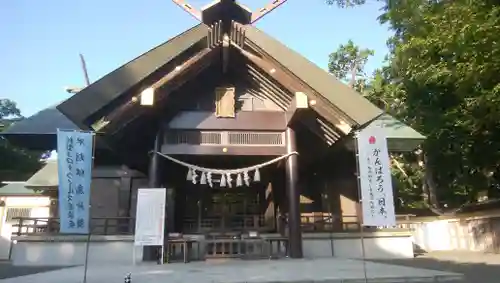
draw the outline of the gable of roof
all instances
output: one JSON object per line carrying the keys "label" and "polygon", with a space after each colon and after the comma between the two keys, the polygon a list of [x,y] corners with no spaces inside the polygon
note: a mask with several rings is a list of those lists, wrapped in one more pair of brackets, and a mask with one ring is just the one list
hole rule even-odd
{"label": "gable of roof", "polygon": [[192,28],[160,45],[152,49],[120,67],[90,85],[60,104],[57,108],[75,124],[82,129],[89,129],[89,125],[85,123],[87,119],[124,94],[130,89],[151,75],[161,67],[167,64],[188,49],[207,37],[207,26],[200,24]]}
{"label": "gable of roof", "polygon": [[[88,129],[93,122],[89,118],[95,119],[103,108],[113,108],[110,105],[129,92],[134,87],[141,84],[144,80],[149,79],[160,68],[168,64],[187,50],[192,47],[206,41],[208,33],[208,26],[201,24],[191,29],[147,52],[105,76],[98,81],[87,87],[61,104],[57,108],[81,129]],[[381,115],[382,111],[348,86],[344,84],[330,74],[280,42],[251,25],[246,25],[245,30],[246,40],[274,60],[282,67],[320,96],[326,107],[346,118],[351,127],[357,127],[365,125]]]}
{"label": "gable of roof", "polygon": [[245,36],[249,40],[264,52],[270,56],[309,86],[329,101],[336,110],[340,111],[355,122],[359,126],[364,125],[381,115],[383,111],[363,97],[357,92],[345,84],[329,73],[279,41],[253,26],[247,26]]}

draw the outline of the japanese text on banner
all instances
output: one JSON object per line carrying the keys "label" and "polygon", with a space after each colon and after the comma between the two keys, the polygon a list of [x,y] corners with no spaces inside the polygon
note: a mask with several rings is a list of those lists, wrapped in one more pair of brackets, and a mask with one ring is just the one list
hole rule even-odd
{"label": "japanese text on banner", "polygon": [[93,133],[89,132],[70,131],[58,130],[57,135],[58,169],[59,181],[59,205],[60,227],[60,233],[79,234],[89,234],[89,217],[90,195],[91,178],[93,146]]}
{"label": "japanese text on banner", "polygon": [[359,132],[357,138],[358,148],[359,180],[362,204],[363,222],[363,226],[395,226],[395,217],[391,171],[386,138],[382,128],[378,127],[370,127]]}

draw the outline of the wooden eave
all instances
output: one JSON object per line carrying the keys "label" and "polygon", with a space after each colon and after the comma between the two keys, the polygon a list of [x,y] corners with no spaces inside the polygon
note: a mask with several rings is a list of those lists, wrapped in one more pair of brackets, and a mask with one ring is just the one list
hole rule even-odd
{"label": "wooden eave", "polygon": [[[158,82],[164,81],[164,85],[157,89],[155,96],[155,104],[162,105],[171,93],[182,87],[186,82],[195,77],[204,70],[212,63],[214,59],[219,53],[219,48],[205,48],[186,60],[179,71],[175,71],[175,67],[164,75]],[[149,112],[154,112],[158,108],[152,109],[150,107],[140,105],[139,100],[136,96],[134,96],[108,115],[101,118],[103,120],[107,123],[102,132],[110,133],[114,133],[120,130],[139,117],[148,113]]]}
{"label": "wooden eave", "polygon": [[60,111],[81,129],[90,129],[91,124],[93,123],[92,119],[104,114],[111,106],[115,102],[132,91],[141,82],[153,75],[166,66],[175,59],[191,48],[206,47],[207,26],[203,24],[200,24],[154,48],[120,67],[82,90],[56,107]]}
{"label": "wooden eave", "polygon": [[327,72],[275,39],[261,31],[255,27],[248,25],[245,29],[245,33],[246,39],[245,43],[248,47],[273,60],[273,63],[281,65],[289,74],[297,78],[306,86],[311,88],[316,93],[306,93],[314,98],[317,102],[319,107],[323,106],[325,111],[328,111],[347,122],[353,128],[362,126],[370,122],[382,114],[382,110],[378,108],[354,90],[349,87]]}
{"label": "wooden eave", "polygon": [[[282,108],[284,111],[288,111],[290,106],[292,106],[295,93],[287,89],[287,81],[280,81],[279,78],[273,78],[258,66],[246,59],[245,68],[240,68],[240,71],[235,70],[235,72],[244,76],[249,81],[251,85],[257,89],[260,89],[260,93],[253,93],[256,97],[262,96],[272,101]],[[323,140],[329,145],[334,143],[343,136],[341,131],[326,119],[317,113],[316,112],[306,111],[307,113],[299,117],[302,117],[294,122],[300,123],[307,127],[311,132],[315,134]]]}

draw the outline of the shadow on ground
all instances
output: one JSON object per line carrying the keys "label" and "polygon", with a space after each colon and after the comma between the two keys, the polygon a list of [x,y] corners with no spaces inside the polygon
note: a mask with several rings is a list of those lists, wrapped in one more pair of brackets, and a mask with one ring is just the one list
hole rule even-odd
{"label": "shadow on ground", "polygon": [[27,275],[56,270],[65,268],[67,267],[56,267],[52,266],[48,267],[42,267],[38,266],[34,267],[28,266],[13,266],[8,262],[0,262],[0,280],[10,278]]}
{"label": "shadow on ground", "polygon": [[370,260],[375,262],[391,264],[417,268],[421,268],[442,271],[453,272],[463,274],[465,279],[459,283],[474,283],[478,282],[485,283],[500,283],[500,254],[490,254],[466,252],[439,252],[420,255],[413,259],[379,260]]}

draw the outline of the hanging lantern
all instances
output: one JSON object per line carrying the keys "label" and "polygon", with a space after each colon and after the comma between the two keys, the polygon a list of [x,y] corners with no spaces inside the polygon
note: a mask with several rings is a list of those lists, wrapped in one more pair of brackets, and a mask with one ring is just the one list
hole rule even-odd
{"label": "hanging lantern", "polygon": [[237,176],[236,182],[236,186],[239,187],[241,187],[243,184],[242,175],[240,172]]}
{"label": "hanging lantern", "polygon": [[204,185],[207,184],[207,180],[206,173],[204,172],[202,172],[200,182],[200,184]]}
{"label": "hanging lantern", "polygon": [[256,168],[253,180],[257,182],[261,181],[260,180],[260,175],[259,168]]}

